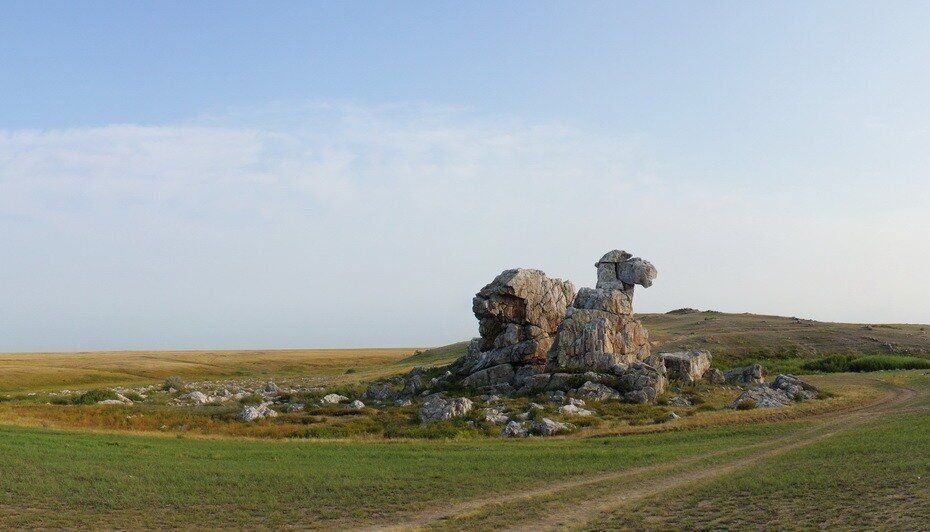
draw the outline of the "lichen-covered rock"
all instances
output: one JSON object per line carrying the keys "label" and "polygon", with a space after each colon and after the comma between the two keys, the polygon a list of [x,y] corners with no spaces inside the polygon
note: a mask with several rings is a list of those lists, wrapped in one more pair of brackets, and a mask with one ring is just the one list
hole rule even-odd
{"label": "lichen-covered rock", "polygon": [[724,378],[727,383],[738,385],[747,385],[760,384],[764,383],[765,371],[761,365],[756,364],[754,365],[732,369],[724,373]]}
{"label": "lichen-covered rock", "polygon": [[428,422],[446,420],[465,415],[472,410],[473,404],[470,399],[463,397],[452,399],[447,398],[440,393],[427,396],[419,411],[419,419],[423,422]]}
{"label": "lichen-covered rock", "polygon": [[706,350],[695,350],[659,354],[667,371],[668,378],[672,380],[681,380],[687,382],[694,382],[700,380],[710,368],[711,360],[711,354]]}
{"label": "lichen-covered rock", "polygon": [[[551,337],[555,332],[575,294],[574,288],[570,282],[547,277],[542,271],[529,269],[506,270],[478,292],[473,300],[473,312],[478,319],[480,337],[472,341],[465,356],[453,363],[452,370],[467,386],[492,386],[502,384],[511,384],[522,366],[544,366],[552,343]],[[527,373],[519,373],[523,379],[529,377]],[[492,370],[472,377],[475,373]]]}
{"label": "lichen-covered rock", "polygon": [[534,422],[532,427],[533,433],[545,436],[551,436],[568,431],[572,430],[576,427],[571,424],[554,421],[548,418],[544,418],[540,421]]}
{"label": "lichen-covered rock", "polygon": [[353,410],[360,410],[364,408],[365,408],[365,405],[362,401],[358,400],[353,400],[347,407],[348,409]]}
{"label": "lichen-covered rock", "polygon": [[526,427],[525,422],[517,421],[511,421],[502,429],[502,437],[527,437],[529,433]]}

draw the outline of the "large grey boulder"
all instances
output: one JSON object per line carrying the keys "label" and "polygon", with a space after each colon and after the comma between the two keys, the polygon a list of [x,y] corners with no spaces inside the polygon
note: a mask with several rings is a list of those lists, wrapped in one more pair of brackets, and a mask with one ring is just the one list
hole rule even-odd
{"label": "large grey boulder", "polygon": [[383,402],[393,400],[396,394],[392,388],[387,383],[379,382],[370,383],[362,397],[368,400]]}
{"label": "large grey boulder", "polygon": [[710,368],[712,358],[710,352],[706,350],[695,350],[659,354],[667,371],[667,378],[673,380],[679,380],[687,382],[694,382],[701,379]]}
{"label": "large grey boulder", "polygon": [[763,367],[757,363],[753,365],[732,369],[724,373],[724,379],[729,384],[742,385],[740,386],[749,385],[760,384],[764,383],[765,371]]}
{"label": "large grey boulder", "polygon": [[[547,277],[543,271],[528,269],[511,269],[503,272],[477,293],[473,300],[472,310],[479,322],[479,337],[472,341],[465,356],[453,363],[452,372],[467,386],[479,387],[512,384],[518,373],[524,381],[535,373],[543,370],[552,341],[552,337],[564,317],[566,309],[575,296],[575,289],[570,282]],[[537,367],[529,373],[519,371],[526,366]]]}
{"label": "large grey boulder", "polygon": [[465,415],[472,410],[473,404],[470,399],[463,397],[452,399],[446,397],[440,393],[427,396],[419,411],[419,418],[421,422],[429,422],[447,420]]}
{"label": "large grey boulder", "polygon": [[544,436],[551,436],[571,430],[575,428],[575,426],[571,424],[554,421],[548,418],[544,418],[540,421],[533,422],[532,431],[536,434]]}
{"label": "large grey boulder", "polygon": [[783,391],[790,399],[798,401],[818,398],[819,392],[815,387],[804,382],[796,376],[788,374],[779,374],[769,385],[769,387]]}

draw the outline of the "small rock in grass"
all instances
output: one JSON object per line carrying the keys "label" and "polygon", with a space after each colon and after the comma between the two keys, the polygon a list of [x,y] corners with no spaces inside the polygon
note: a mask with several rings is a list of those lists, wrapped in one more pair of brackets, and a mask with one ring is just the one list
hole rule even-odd
{"label": "small rock in grass", "polygon": [[337,404],[344,401],[348,401],[350,399],[345,396],[333,393],[332,394],[328,394],[324,396],[321,400],[322,403],[327,404]]}
{"label": "small rock in grass", "polygon": [[548,418],[543,418],[542,420],[533,423],[533,432],[543,436],[550,436],[573,429],[575,425],[554,421]]}
{"label": "small rock in grass", "polygon": [[573,404],[568,404],[559,408],[560,414],[570,416],[577,416],[584,417],[591,416],[593,412],[577,406]]}
{"label": "small rock in grass", "polygon": [[352,410],[359,410],[364,409],[365,405],[362,401],[358,400],[355,400],[350,403],[349,402],[348,408]]}
{"label": "small rock in grass", "polygon": [[463,397],[452,399],[446,398],[442,394],[438,393],[427,397],[419,411],[419,417],[422,422],[426,422],[446,420],[462,416],[471,411],[473,405],[472,401],[467,398]]}
{"label": "small rock in grass", "polygon": [[503,413],[497,409],[491,408],[486,408],[484,411],[484,418],[486,422],[497,424],[502,424],[508,422],[508,416]]}
{"label": "small rock in grass", "polygon": [[270,417],[277,417],[279,413],[269,408],[270,403],[263,403],[257,406],[246,406],[239,412],[239,419],[248,422]]}
{"label": "small rock in grass", "polygon": [[502,429],[502,436],[511,438],[516,437],[528,437],[528,431],[524,423],[516,421],[511,421]]}

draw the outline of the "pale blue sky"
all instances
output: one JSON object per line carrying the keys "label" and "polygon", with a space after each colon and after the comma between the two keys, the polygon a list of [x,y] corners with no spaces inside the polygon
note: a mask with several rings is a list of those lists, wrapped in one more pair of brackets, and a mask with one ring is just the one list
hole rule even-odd
{"label": "pale blue sky", "polygon": [[661,311],[683,306],[808,316],[826,320],[930,322],[930,33],[930,2],[0,2],[0,351],[68,349],[426,345],[450,342],[476,334],[469,297],[500,270],[516,266],[538,267],[583,286],[594,283],[593,261],[605,250],[622,247],[653,261],[660,271],[654,287],[637,292],[637,311]]}

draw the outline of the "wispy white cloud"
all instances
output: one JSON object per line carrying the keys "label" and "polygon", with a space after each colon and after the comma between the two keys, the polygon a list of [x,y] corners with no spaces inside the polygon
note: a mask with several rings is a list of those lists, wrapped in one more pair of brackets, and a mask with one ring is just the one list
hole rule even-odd
{"label": "wispy white cloud", "polygon": [[[651,152],[642,140],[455,109],[412,105],[369,107],[342,103],[266,107],[160,126],[115,125],[97,128],[39,131],[0,131],[0,245],[10,253],[0,264],[0,297],[9,303],[0,310],[0,349],[260,345],[367,345],[436,343],[472,334],[469,295],[505,267],[534,266],[585,284],[593,281],[591,264],[607,247],[625,247],[655,261],[661,271],[657,285],[637,298],[642,309],[655,310],[684,305],[811,315],[833,319],[919,320],[930,286],[914,264],[930,260],[923,241],[930,217],[914,209],[894,210],[894,205],[916,205],[927,189],[919,183],[900,191],[904,199],[896,204],[885,190],[883,208],[868,210],[875,193],[869,190],[829,190],[813,180],[805,184],[789,179],[779,186],[745,183],[738,188],[732,179],[698,182]],[[874,291],[901,292],[895,307],[875,307]],[[851,281],[860,279],[868,291],[849,291]]]}

